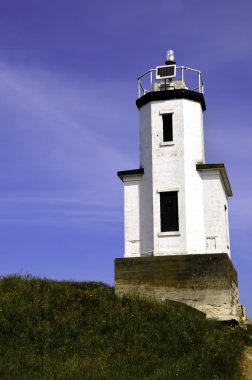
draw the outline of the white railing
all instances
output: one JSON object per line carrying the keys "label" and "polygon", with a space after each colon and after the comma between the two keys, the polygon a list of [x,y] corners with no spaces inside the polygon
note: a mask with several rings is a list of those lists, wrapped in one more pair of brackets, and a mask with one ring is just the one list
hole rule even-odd
{"label": "white railing", "polygon": [[[183,66],[176,66],[176,76],[175,80],[180,80],[185,83],[187,89],[189,90],[198,92],[204,94],[204,87],[203,83],[202,74],[199,70],[194,69]],[[153,80],[153,77],[155,77],[156,69],[150,69],[139,77],[137,78],[138,84],[138,98],[144,95],[148,92],[153,91],[153,83],[159,83],[163,80],[156,80],[158,79]],[[186,72],[191,72],[196,74],[195,81],[190,81],[189,86],[186,80]],[[171,90],[176,88],[176,86],[172,84],[172,80],[163,79],[167,85],[167,89]],[[149,79],[148,77],[149,74]]]}

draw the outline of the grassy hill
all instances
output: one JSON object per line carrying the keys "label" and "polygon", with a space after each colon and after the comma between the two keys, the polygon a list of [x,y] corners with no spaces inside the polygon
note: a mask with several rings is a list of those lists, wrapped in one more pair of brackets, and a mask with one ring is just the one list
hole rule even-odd
{"label": "grassy hill", "polygon": [[161,303],[128,297],[120,298],[116,297],[113,288],[101,283],[83,282],[59,282],[28,277],[11,276],[0,279],[0,379],[18,379],[50,379],[141,380],[175,380],[192,380],[243,379],[240,365],[247,334],[240,327],[233,329],[216,322],[204,320],[201,314],[186,306],[172,303]]}

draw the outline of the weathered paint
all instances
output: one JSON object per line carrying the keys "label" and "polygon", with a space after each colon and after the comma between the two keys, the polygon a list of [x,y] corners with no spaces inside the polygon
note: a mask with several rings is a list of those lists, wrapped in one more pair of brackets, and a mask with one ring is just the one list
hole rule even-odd
{"label": "weathered paint", "polygon": [[163,256],[120,259],[115,259],[115,290],[118,295],[127,294],[135,294],[145,297],[152,297],[161,300],[169,299],[187,304],[203,312],[209,317],[226,320],[235,319],[239,320],[245,318],[245,309],[238,303],[238,291],[237,274],[233,265],[228,255],[221,253],[201,255],[203,254]]}

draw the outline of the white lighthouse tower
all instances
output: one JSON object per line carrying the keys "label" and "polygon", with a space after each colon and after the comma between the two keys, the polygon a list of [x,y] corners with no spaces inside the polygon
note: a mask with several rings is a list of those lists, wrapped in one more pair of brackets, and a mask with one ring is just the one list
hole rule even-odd
{"label": "white lighthouse tower", "polygon": [[[215,317],[238,316],[239,310],[236,272],[230,260],[230,251],[228,217],[228,197],[233,195],[224,164],[205,164],[203,114],[206,109],[203,91],[203,82],[201,72],[187,67],[176,65],[173,51],[168,50],[165,65],[150,70],[138,78],[139,97],[136,102],[140,115],[140,167],[136,169],[119,171],[118,175],[124,184],[124,230],[125,248],[124,259],[116,259],[115,272],[115,286],[118,293],[134,292],[163,299],[167,298],[187,303]],[[148,76],[149,89],[145,84]],[[193,74],[195,83],[191,82]],[[185,77],[190,74],[188,81]]]}
{"label": "white lighthouse tower", "polygon": [[[183,67],[176,67],[173,52],[168,50],[166,66],[149,71],[158,81],[150,83],[153,91],[147,92],[142,86],[140,77],[139,85],[144,94],[136,101],[140,114],[140,169],[123,171],[117,173],[124,183],[125,257],[131,257],[151,255],[156,256],[186,254],[201,254],[218,252],[230,254],[227,199],[232,193],[224,164],[205,165],[204,150],[203,113],[206,108],[204,98],[202,77],[199,71]],[[188,69],[196,75],[196,88],[189,90],[184,78]],[[183,79],[176,80],[176,74],[179,70]]]}

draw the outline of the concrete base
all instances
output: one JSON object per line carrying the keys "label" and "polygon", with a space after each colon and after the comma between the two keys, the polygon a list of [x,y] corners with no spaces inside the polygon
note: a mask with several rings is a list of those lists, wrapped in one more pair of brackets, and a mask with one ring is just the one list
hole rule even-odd
{"label": "concrete base", "polygon": [[189,305],[205,313],[207,317],[222,320],[229,320],[233,319],[240,320],[245,318],[245,309],[239,304],[238,297],[238,290],[237,273],[228,255],[219,253],[215,254],[202,254],[144,257],[115,259],[115,290],[118,295],[129,294],[137,294],[146,297],[153,297],[157,299],[163,300],[167,299],[184,303]]}

